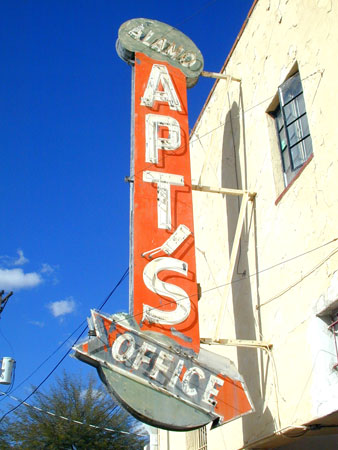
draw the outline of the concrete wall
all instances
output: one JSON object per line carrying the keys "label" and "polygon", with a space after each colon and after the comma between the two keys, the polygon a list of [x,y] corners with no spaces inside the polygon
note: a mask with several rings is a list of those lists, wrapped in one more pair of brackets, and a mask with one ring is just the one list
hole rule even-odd
{"label": "concrete wall", "polygon": [[[338,409],[338,373],[331,368],[337,362],[332,334],[327,330],[328,316],[316,316],[338,298],[338,241],[330,242],[337,237],[338,209],[337,183],[338,175],[336,108],[337,89],[336,58],[338,47],[338,3],[333,0],[259,0],[225,69],[225,73],[240,78],[242,82],[219,80],[191,136],[192,174],[194,184],[248,190],[257,192],[256,200],[248,205],[232,286],[224,286],[240,205],[240,198],[202,192],[193,193],[197,260],[197,280],[201,285],[203,294],[199,303],[201,337],[213,337],[221,303],[226,302],[226,312],[220,338],[250,339],[269,341],[274,345],[272,351],[213,346],[213,351],[226,355],[235,362],[246,381],[256,409],[255,413],[234,421],[208,433],[208,449],[234,449],[255,447],[254,442],[288,427],[301,425]],[[267,113],[276,103],[277,87],[298,67],[301,76],[313,146],[314,157],[285,193],[281,165],[273,119]],[[284,192],[279,202],[274,202]]]}

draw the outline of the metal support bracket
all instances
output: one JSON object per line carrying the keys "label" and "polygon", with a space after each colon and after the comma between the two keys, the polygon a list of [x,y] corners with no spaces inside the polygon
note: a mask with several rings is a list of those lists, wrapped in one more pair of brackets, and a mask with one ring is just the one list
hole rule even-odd
{"label": "metal support bracket", "polygon": [[192,185],[192,189],[212,193],[216,193],[232,195],[242,195],[242,200],[236,229],[232,247],[229,264],[227,275],[225,282],[225,290],[223,300],[220,306],[217,323],[215,330],[214,340],[216,343],[219,339],[221,323],[223,322],[225,312],[226,302],[231,286],[232,279],[240,242],[240,239],[243,227],[248,200],[253,201],[257,193],[245,190],[221,188],[215,188],[207,186]]}
{"label": "metal support bracket", "polygon": [[249,201],[253,201],[255,197],[258,194],[255,192],[251,192],[247,190],[235,189],[225,188],[221,188],[208,186],[204,186],[192,184],[192,190],[200,191],[209,193],[213,193],[226,194],[235,196],[239,196],[247,193]]}
{"label": "metal support bracket", "polygon": [[255,348],[262,348],[267,350],[271,350],[273,346],[273,345],[267,342],[263,341],[250,340],[228,339],[219,339],[215,340],[211,338],[201,338],[200,340],[201,344],[216,345],[234,346],[238,347]]}
{"label": "metal support bracket", "polygon": [[231,76],[226,74],[211,72],[206,71],[202,71],[201,74],[201,76],[210,78],[221,79],[230,80],[234,81],[241,82],[241,79],[234,77]]}

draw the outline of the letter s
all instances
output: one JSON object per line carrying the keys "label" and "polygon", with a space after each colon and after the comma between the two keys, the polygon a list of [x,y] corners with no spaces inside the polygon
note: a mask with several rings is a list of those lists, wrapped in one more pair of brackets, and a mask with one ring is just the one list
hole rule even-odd
{"label": "letter s", "polygon": [[174,325],[182,322],[189,316],[191,307],[190,299],[185,291],[181,288],[175,285],[161,281],[157,276],[159,272],[166,270],[177,272],[187,276],[188,271],[188,267],[187,263],[171,257],[161,257],[153,260],[146,265],[143,272],[143,277],[145,284],[149,290],[161,296],[168,297],[174,300],[177,304],[176,310],[170,311],[166,311],[159,309],[157,309],[145,304],[143,306],[143,320],[147,320],[152,323],[157,323],[167,325]]}

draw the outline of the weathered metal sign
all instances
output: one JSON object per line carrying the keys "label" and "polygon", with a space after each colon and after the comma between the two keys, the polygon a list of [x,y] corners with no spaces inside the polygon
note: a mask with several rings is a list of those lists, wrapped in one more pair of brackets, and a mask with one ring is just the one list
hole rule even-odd
{"label": "weathered metal sign", "polygon": [[195,85],[203,69],[204,63],[202,54],[193,42],[185,35],[175,28],[164,23],[154,20],[142,18],[130,20],[121,25],[118,35],[118,39],[116,47],[120,57],[129,63],[134,61],[136,52],[142,53],[156,60],[166,62],[182,71],[186,77],[187,88]]}
{"label": "weathered metal sign", "polygon": [[252,408],[243,379],[229,360],[200,348],[192,200],[186,88],[194,66],[203,60],[197,48],[181,33],[164,24],[144,19],[135,19],[122,25],[117,46],[124,59],[133,59],[134,93],[131,200],[130,316],[120,314],[108,316],[92,311],[90,339],[75,347],[75,357],[96,367],[102,379],[112,393],[136,418],[155,426],[172,430],[187,430],[197,428],[211,421],[216,426],[250,412]]}
{"label": "weathered metal sign", "polygon": [[196,428],[213,420],[216,425],[220,425],[252,409],[244,389],[244,382],[234,366],[229,360],[202,349],[198,354],[188,355],[183,348],[170,339],[157,333],[142,332],[137,322],[128,315],[119,314],[108,316],[93,310],[92,315],[93,330],[96,336],[77,346],[75,356],[80,359],[98,368],[101,378],[117,398],[136,417],[155,426],[162,426],[170,420],[169,428],[180,430]]}

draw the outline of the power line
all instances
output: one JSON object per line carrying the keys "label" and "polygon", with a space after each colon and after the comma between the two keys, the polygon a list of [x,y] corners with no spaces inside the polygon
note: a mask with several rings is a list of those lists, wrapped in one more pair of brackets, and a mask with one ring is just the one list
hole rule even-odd
{"label": "power line", "polygon": [[[286,264],[292,261],[307,255],[324,247],[338,240],[338,237],[307,251],[294,256],[285,260],[280,261],[270,266],[258,271],[230,282],[221,284],[202,291],[202,294],[230,285],[242,282],[246,280],[273,269],[281,265]],[[173,303],[168,301],[167,302],[163,301],[156,306],[155,306],[150,309],[156,309]],[[125,318],[121,320],[121,324],[127,318],[136,318],[144,313],[143,312],[135,315],[131,314],[127,315]],[[188,296],[180,299],[175,302],[179,302],[185,300],[190,297]],[[191,297],[196,296],[200,294],[193,294],[194,295],[189,296]],[[336,252],[331,252],[330,256],[334,254]],[[120,323],[117,320],[116,323]]]}
{"label": "power line", "polygon": [[110,432],[115,432],[123,434],[133,435],[138,436],[146,437],[149,435],[146,435],[134,433],[103,427],[98,426],[90,424],[87,424],[83,422],[69,418],[64,416],[58,415],[50,411],[44,410],[43,409],[36,406],[30,404],[25,401],[19,399],[8,393],[2,392],[0,390],[0,395],[6,396],[26,406],[39,411],[41,412],[60,419],[81,425],[87,426],[92,428],[99,429]]}
{"label": "power line", "polygon": [[80,323],[80,324],[57,348],[32,372],[21,382],[17,385],[13,391],[14,392],[15,391],[25,383],[30,378],[49,360],[58,352],[81,327],[86,323],[86,319]]}
{"label": "power line", "polygon": [[[229,284],[234,284],[251,278],[265,272],[304,256],[322,248],[338,240],[338,238],[335,238],[327,242],[307,251],[287,259],[279,262],[261,270],[236,280],[234,280],[229,283],[225,283],[202,291],[202,293],[210,292],[214,290],[219,288],[224,287]],[[69,349],[56,365],[42,381],[21,403],[4,414],[0,420],[0,422],[9,414],[15,410],[19,407],[36,392],[60,365],[69,353],[71,349]],[[126,270],[120,279],[111,292],[100,306],[100,310],[106,304],[110,297],[127,276],[129,269]],[[72,345],[72,347],[77,343],[88,327],[86,326],[82,331],[75,341]],[[121,322],[121,323],[127,318],[136,318],[144,313],[140,313],[136,315],[131,314],[127,315]],[[151,309],[156,309],[163,306],[170,304],[172,302],[164,302]],[[183,300],[189,297],[185,297],[177,301]]]}
{"label": "power line", "polygon": [[[86,330],[88,325],[86,325],[73,343],[70,349],[68,349],[62,357],[54,367],[48,374],[33,390],[29,395],[25,397],[23,401],[5,413],[0,419],[0,424],[4,418],[9,414],[17,409],[33,395],[39,390],[39,389],[48,379],[55,371],[61,364],[68,355],[72,348],[80,339]],[[109,299],[124,280],[129,272],[129,268],[127,268],[117,283],[100,306],[99,310],[106,304]],[[84,322],[84,320],[80,325],[76,330],[78,330]]]}
{"label": "power line", "polygon": [[[225,286],[229,284],[233,284],[244,281],[245,279],[249,279],[261,273],[263,273],[273,269],[281,265],[286,264],[309,254],[337,241],[338,238],[334,238],[329,241],[314,248],[293,256],[285,260],[280,261],[270,266],[249,275],[233,281],[229,283],[225,283],[202,291],[202,293],[206,293]],[[144,313],[140,313],[135,315],[130,314],[120,321],[116,321],[116,323],[121,323],[127,319],[125,318],[135,318],[142,315]],[[329,255],[325,260],[337,253],[338,248],[329,254]],[[191,381],[192,386],[199,387],[198,384]],[[171,302],[164,302],[160,305],[158,307],[166,305]],[[273,359],[272,353],[269,350],[268,355]],[[319,264],[317,264],[315,268],[311,272],[311,273],[318,268]],[[226,404],[226,402],[220,399],[218,401],[222,403]],[[276,379],[275,382],[276,388],[278,391],[278,382],[276,385]],[[185,297],[177,301],[178,302],[187,298],[189,298]],[[157,309],[154,307],[150,309]]]}
{"label": "power line", "polygon": [[[315,248],[309,250],[300,254],[294,256],[285,260],[283,260],[270,266],[258,271],[251,274],[232,281],[228,283],[224,283],[202,291],[202,294],[230,285],[242,282],[246,280],[273,269],[281,265],[286,264],[292,261],[307,255],[324,247],[338,240],[338,238],[335,238]],[[171,302],[163,302],[157,305],[150,309],[155,309],[171,304]],[[136,315],[130,315],[126,317],[135,318],[143,314],[144,313],[140,313]],[[184,297],[176,301],[178,302],[189,298],[189,297]],[[333,251],[329,256],[331,256],[337,252]],[[190,296],[191,297],[196,296],[199,294],[194,294]]]}
{"label": "power line", "polygon": [[[204,290],[203,289],[202,294],[230,285],[242,282],[246,280],[273,269],[281,265],[286,264],[320,249],[338,240],[338,237],[307,251],[294,256],[289,258],[285,260],[280,261],[270,266],[258,271],[248,275],[232,281],[228,283],[224,283]],[[120,321],[115,322],[123,324],[124,321],[129,318],[131,319],[135,319],[143,314],[143,312],[134,315],[132,314],[127,315]],[[157,306],[151,307],[151,309],[156,309],[171,304],[172,302],[162,300]],[[175,301],[177,302],[183,301],[191,297],[197,296],[200,294],[192,294],[191,296],[183,297],[179,299]],[[336,253],[336,251],[332,251],[329,257]]]}
{"label": "power line", "polygon": [[[10,386],[9,384],[7,391],[3,394],[8,395],[13,391],[13,389],[15,382],[15,370],[16,362],[14,362],[12,374],[11,381]],[[5,398],[4,396],[2,400],[1,398],[0,401],[1,401]]]}
{"label": "power line", "polygon": [[[46,359],[30,374],[18,385],[17,385],[13,391],[14,392],[15,391],[21,386],[30,378],[49,360],[61,349],[78,330],[86,323],[86,319],[84,319],[74,331],[69,335],[67,337]],[[127,269],[122,276],[120,280],[116,286],[114,288],[108,295],[104,301],[99,307],[99,311],[104,306],[115,291],[119,285],[123,282],[127,275],[129,271],[129,269]]]}
{"label": "power line", "polygon": [[[61,364],[68,355],[70,351],[70,349],[68,349],[61,359],[59,361],[43,380],[36,386],[30,394],[26,396],[24,400],[19,403],[19,404],[8,411],[1,417],[0,422],[1,423],[6,416],[13,412],[17,409],[27,400],[39,390],[39,389],[55,371]],[[81,332],[78,336],[73,345],[75,345],[83,335],[87,328],[87,325]]]}
{"label": "power line", "polygon": [[193,18],[204,10],[208,8],[218,1],[219,0],[211,0],[206,3],[192,14],[185,19],[181,21],[176,25],[177,27],[185,23]]}

